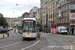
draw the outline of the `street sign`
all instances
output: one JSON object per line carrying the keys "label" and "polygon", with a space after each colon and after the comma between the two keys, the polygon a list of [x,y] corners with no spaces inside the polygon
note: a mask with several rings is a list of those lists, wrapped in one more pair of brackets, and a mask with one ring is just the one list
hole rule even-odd
{"label": "street sign", "polygon": [[51,22],[49,25],[49,28],[51,28]]}
{"label": "street sign", "polygon": [[61,15],[61,10],[59,10],[59,18]]}
{"label": "street sign", "polygon": [[51,28],[51,26],[48,27]]}
{"label": "street sign", "polygon": [[70,13],[70,21],[75,21],[75,13]]}

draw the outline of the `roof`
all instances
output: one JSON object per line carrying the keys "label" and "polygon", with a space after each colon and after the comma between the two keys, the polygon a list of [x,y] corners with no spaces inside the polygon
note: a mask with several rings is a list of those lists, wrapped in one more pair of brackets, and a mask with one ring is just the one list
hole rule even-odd
{"label": "roof", "polygon": [[22,20],[35,20],[36,22],[36,19],[34,18],[25,18]]}

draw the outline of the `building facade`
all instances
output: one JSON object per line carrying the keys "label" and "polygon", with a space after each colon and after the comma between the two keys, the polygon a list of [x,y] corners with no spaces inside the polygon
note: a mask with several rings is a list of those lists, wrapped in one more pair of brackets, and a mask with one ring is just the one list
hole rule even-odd
{"label": "building facade", "polygon": [[13,27],[17,25],[20,26],[22,26],[23,18],[24,17],[20,17],[16,18],[5,18],[7,22],[9,27]]}
{"label": "building facade", "polygon": [[11,27],[15,26],[15,22],[16,18],[5,18],[7,22],[9,27]]}
{"label": "building facade", "polygon": [[33,7],[30,11],[30,17],[33,18],[34,18],[38,9],[38,7]]}
{"label": "building facade", "polygon": [[[66,26],[69,32],[70,32],[71,34],[74,34],[75,33],[75,18],[74,18],[75,16],[74,15],[72,15],[72,13],[75,13],[75,9],[72,9],[73,7],[69,9],[69,8],[72,4],[75,4],[75,1],[74,0],[57,0],[57,2],[56,2],[57,4],[56,5],[57,5],[57,9],[56,10],[57,13],[56,14],[57,14],[57,18],[56,18],[57,20],[56,20],[57,21],[57,26],[62,25]],[[72,16],[73,16],[72,20],[70,20]],[[71,10],[70,9],[71,9]],[[74,20],[73,19],[74,19]]]}
{"label": "building facade", "polygon": [[25,18],[21,17],[18,17],[18,20],[19,22],[18,26],[22,26],[23,20]]}
{"label": "building facade", "polygon": [[47,11],[46,13],[47,6],[47,2],[50,0],[40,0],[41,2],[40,6],[41,5],[40,17],[41,25],[42,30],[45,31],[46,31],[45,27],[46,25],[46,21],[47,17],[46,19]]}
{"label": "building facade", "polygon": [[[75,33],[75,6],[74,6],[75,5],[75,0],[49,0],[43,3],[44,0],[41,0],[41,12],[40,12],[40,15],[42,18],[41,21],[42,21],[43,28],[45,29],[44,26],[46,26],[47,27],[47,24],[49,26],[51,24],[52,28],[56,28],[56,27],[61,25],[61,26],[64,26],[67,27],[67,29],[71,34],[74,34]],[[52,24],[54,24],[54,26]],[[47,21],[47,20],[49,20]],[[48,18],[48,19],[47,19]]]}
{"label": "building facade", "polygon": [[25,18],[30,18],[30,13],[26,12],[23,14],[22,13],[22,17]]}
{"label": "building facade", "polygon": [[48,25],[51,24],[56,24],[56,0],[50,0],[48,3]]}
{"label": "building facade", "polygon": [[46,10],[45,6],[46,4],[49,0],[40,0],[41,4],[40,2],[41,7],[40,5],[41,9],[40,7],[40,19],[41,25],[41,29],[44,30],[44,26],[46,25],[46,20],[45,16]]}
{"label": "building facade", "polygon": [[35,16],[37,23],[40,23],[40,8],[38,8],[38,10],[36,12]]}
{"label": "building facade", "polygon": [[42,23],[44,31],[45,31],[49,29],[49,25],[51,24],[55,24],[56,22],[56,0],[49,0],[47,1],[41,6],[42,8],[41,7],[42,11],[42,19],[43,17],[42,22]]}

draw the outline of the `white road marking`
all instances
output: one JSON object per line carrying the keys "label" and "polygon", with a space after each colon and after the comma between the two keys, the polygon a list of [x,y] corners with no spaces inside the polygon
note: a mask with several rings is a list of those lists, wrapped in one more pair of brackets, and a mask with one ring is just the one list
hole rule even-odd
{"label": "white road marking", "polygon": [[29,46],[22,49],[20,50],[24,50],[29,48],[32,47],[40,42],[40,40],[37,41],[37,42],[32,45]]}
{"label": "white road marking", "polygon": [[21,41],[11,44],[4,46],[0,47],[1,48],[8,47],[19,43],[23,41]]}
{"label": "white road marking", "polygon": [[71,50],[73,50],[73,48],[71,44],[70,46]]}

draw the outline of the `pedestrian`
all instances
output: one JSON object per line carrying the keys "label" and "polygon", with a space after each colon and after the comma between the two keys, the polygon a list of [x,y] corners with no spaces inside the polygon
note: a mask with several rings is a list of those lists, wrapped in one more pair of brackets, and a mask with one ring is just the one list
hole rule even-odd
{"label": "pedestrian", "polygon": [[40,40],[40,34],[38,29],[38,40]]}
{"label": "pedestrian", "polygon": [[7,33],[6,33],[8,37],[9,35],[8,31]]}
{"label": "pedestrian", "polygon": [[16,32],[16,28],[14,28],[14,32]]}
{"label": "pedestrian", "polygon": [[39,33],[39,30],[38,31]]}

